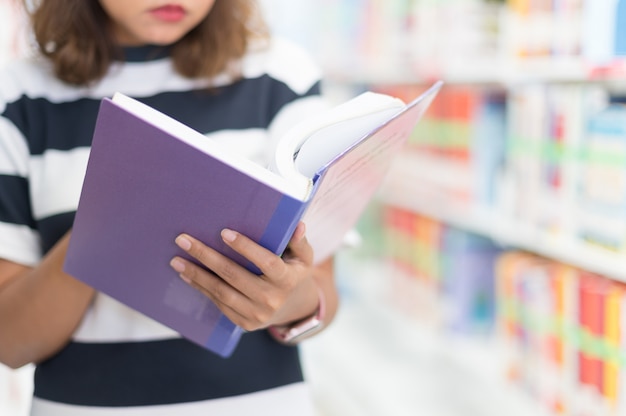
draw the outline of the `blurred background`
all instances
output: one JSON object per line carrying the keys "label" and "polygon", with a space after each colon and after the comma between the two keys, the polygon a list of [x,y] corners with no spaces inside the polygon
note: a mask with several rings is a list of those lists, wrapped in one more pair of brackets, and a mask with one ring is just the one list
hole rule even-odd
{"label": "blurred background", "polygon": [[[263,7],[273,31],[306,47],[326,70],[324,93],[338,103],[365,90],[381,91],[410,101],[438,78],[447,82],[359,223],[362,244],[342,251],[337,258],[337,277],[343,305],[333,326],[301,347],[306,370],[321,416],[383,415],[476,416],[626,415],[626,106],[626,0],[262,0]],[[31,367],[13,371],[0,367],[0,415],[23,416],[28,406]],[[26,51],[28,42],[15,0],[0,0],[0,63]]]}

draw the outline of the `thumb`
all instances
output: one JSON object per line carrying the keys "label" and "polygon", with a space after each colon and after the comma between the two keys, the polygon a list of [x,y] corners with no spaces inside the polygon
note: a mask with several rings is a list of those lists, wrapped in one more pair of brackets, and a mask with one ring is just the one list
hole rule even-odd
{"label": "thumb", "polygon": [[304,222],[299,222],[288,244],[286,253],[285,260],[295,259],[308,265],[311,265],[313,261],[313,249],[306,239],[306,228]]}

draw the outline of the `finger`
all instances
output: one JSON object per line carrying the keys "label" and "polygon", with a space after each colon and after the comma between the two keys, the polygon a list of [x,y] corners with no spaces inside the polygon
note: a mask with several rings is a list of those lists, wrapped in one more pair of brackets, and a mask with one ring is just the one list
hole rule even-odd
{"label": "finger", "polygon": [[242,307],[231,306],[231,302],[238,305],[245,305],[249,304],[246,298],[241,295],[236,293],[226,294],[229,290],[234,290],[227,285],[216,276],[208,272],[200,278],[191,271],[197,266],[190,262],[179,257],[175,257],[170,263],[173,269],[178,272],[181,279],[185,282],[208,298],[229,320],[247,331],[251,331],[257,329],[253,322],[246,318],[244,313],[240,311]]}
{"label": "finger", "polygon": [[276,279],[285,275],[287,268],[282,259],[278,256],[244,235],[229,229],[224,229],[221,234],[224,242],[230,247],[253,263],[261,271],[262,275],[271,279]]}
{"label": "finger", "polygon": [[180,278],[188,284],[202,293],[214,303],[222,310],[226,308],[234,310],[246,310],[246,305],[250,305],[250,300],[246,295],[227,283],[218,276],[211,272],[206,270],[194,263],[180,257],[174,257],[170,262],[170,266],[178,273]]}
{"label": "finger", "polygon": [[288,244],[289,254],[285,257],[290,261],[299,261],[307,265],[312,264],[314,252],[305,235],[306,233],[306,228],[304,222],[299,222]]}
{"label": "finger", "polygon": [[196,239],[186,234],[181,234],[175,239],[176,244],[187,253],[196,259],[210,270],[236,289],[243,293],[250,293],[254,288],[248,287],[255,281],[249,278],[254,275],[245,268],[241,266],[232,260]]}
{"label": "finger", "polygon": [[273,308],[261,308],[255,307],[254,301],[225,282],[216,275],[187,260],[180,257],[174,257],[170,263],[171,267],[178,272],[181,279],[212,301],[232,322],[248,331],[259,329],[267,326],[267,322],[273,315]]}
{"label": "finger", "polygon": [[181,279],[193,287],[201,291],[215,303],[223,303],[231,304],[240,302],[246,298],[244,294],[212,272],[207,270],[192,262],[177,256],[170,261],[170,265],[179,275]]}

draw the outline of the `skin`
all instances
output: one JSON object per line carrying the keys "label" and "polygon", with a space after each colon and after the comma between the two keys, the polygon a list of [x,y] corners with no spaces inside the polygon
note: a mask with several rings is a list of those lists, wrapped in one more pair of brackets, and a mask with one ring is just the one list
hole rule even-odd
{"label": "skin", "polygon": [[324,292],[327,303],[327,323],[334,315],[337,308],[337,296],[332,278],[332,261],[328,260],[316,267],[312,266],[313,250],[306,240],[304,223],[300,223],[292,236],[287,254],[282,258],[275,255],[239,233],[226,229],[222,231],[222,238],[225,243],[259,267],[263,274],[258,277],[187,234],[182,234],[176,238],[177,245],[204,264],[212,273],[180,257],[175,257],[170,264],[180,275],[182,279],[209,297],[232,321],[248,331],[256,330],[272,325],[289,323],[312,315],[318,307],[317,287],[321,288]]}
{"label": "skin", "polygon": [[[278,257],[234,230],[222,230],[223,241],[253,263],[263,272],[261,276],[254,275],[189,235],[183,234],[177,237],[176,242],[179,246],[205,266],[210,272],[179,257],[171,259],[170,264],[183,280],[200,291],[217,304],[227,317],[247,331],[263,329],[271,325],[291,323],[315,314],[318,304],[318,287],[323,291],[326,301],[326,324],[332,320],[337,310],[338,298],[334,282],[332,258],[316,265],[312,265],[313,251],[306,239],[304,224],[300,223],[292,236],[286,254]],[[93,289],[62,271],[70,233],[69,231],[45,256],[39,264],[31,267],[0,259],[0,358],[0,362],[12,368],[18,368],[29,363],[37,363],[55,354],[66,345],[79,325],[95,294]],[[157,1],[100,0],[102,6],[112,18],[111,32],[120,44],[130,46],[146,44],[169,44],[178,40],[204,18],[214,4],[214,0],[175,0],[186,12],[182,19],[172,22],[155,17],[151,10],[168,3]]]}
{"label": "skin", "polygon": [[[177,41],[204,19],[214,5],[215,0],[145,0],[139,1],[117,0],[100,0],[101,5],[105,11],[111,18],[111,29],[116,40],[120,44],[126,46],[138,46],[146,44],[167,45]],[[184,19],[173,22],[164,21],[153,14],[155,10],[166,5],[172,5],[181,6],[184,10]]]}
{"label": "skin", "polygon": [[36,267],[28,267],[0,259],[0,340],[0,362],[13,368],[17,368],[31,362],[38,362],[54,354],[66,344],[77,327],[94,294],[93,289],[62,272],[62,267],[69,239],[69,234],[62,238]]}

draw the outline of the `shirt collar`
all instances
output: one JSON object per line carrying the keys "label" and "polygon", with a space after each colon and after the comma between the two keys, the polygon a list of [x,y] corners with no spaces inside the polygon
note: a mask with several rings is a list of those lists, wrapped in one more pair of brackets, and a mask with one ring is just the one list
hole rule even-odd
{"label": "shirt collar", "polygon": [[140,62],[161,60],[169,57],[170,53],[170,49],[168,46],[152,45],[142,45],[144,46],[128,47],[122,47],[122,57],[125,62]]}

